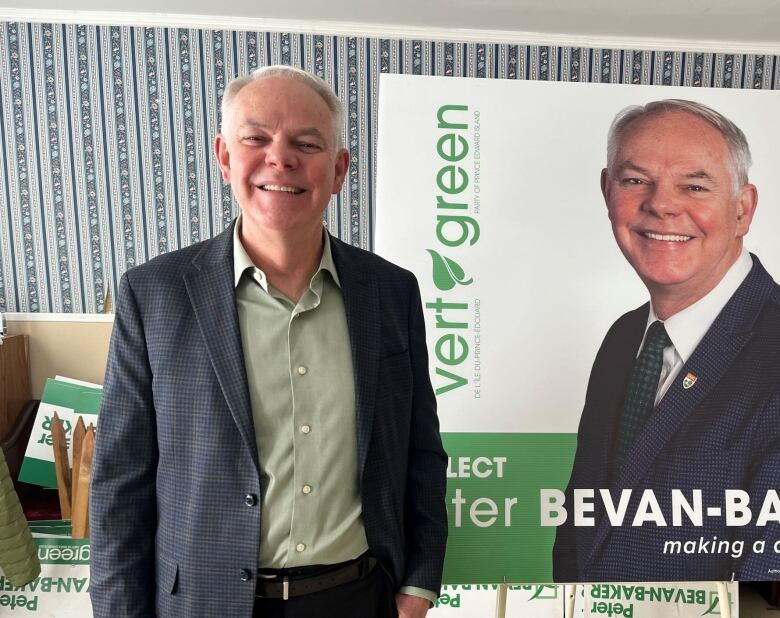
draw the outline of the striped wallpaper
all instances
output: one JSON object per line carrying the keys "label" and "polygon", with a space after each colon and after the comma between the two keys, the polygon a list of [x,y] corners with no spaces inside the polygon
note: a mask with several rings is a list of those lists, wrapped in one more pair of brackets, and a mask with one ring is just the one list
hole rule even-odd
{"label": "striped wallpaper", "polygon": [[317,73],[330,82],[348,108],[347,143],[353,158],[343,193],[333,200],[325,216],[331,232],[353,244],[371,249],[376,149],[377,90],[379,73],[396,73],[522,79],[776,89],[780,87],[776,56],[485,44],[177,28],[98,26],[0,22],[0,239],[0,312],[100,312],[108,285],[113,289],[122,272],[159,254],[208,238],[225,229],[237,211],[211,153],[211,142],[220,122],[218,102],[225,85],[232,77],[270,63],[292,64]]}

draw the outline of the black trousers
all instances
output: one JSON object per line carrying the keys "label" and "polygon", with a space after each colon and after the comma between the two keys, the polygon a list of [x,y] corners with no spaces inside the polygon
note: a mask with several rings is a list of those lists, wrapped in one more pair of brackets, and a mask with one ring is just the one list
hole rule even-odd
{"label": "black trousers", "polygon": [[395,592],[387,575],[380,566],[376,565],[366,576],[358,580],[322,591],[285,600],[256,598],[253,617],[258,618],[398,618],[395,603]]}

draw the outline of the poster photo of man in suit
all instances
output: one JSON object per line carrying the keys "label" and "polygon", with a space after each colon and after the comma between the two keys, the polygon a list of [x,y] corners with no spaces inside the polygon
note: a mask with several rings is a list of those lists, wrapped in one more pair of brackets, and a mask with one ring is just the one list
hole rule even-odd
{"label": "poster photo of man in suit", "polygon": [[601,187],[617,246],[649,292],[649,302],[619,318],[607,333],[593,363],[577,437],[577,446],[571,477],[565,493],[570,515],[558,529],[553,554],[555,581],[773,580],[780,571],[779,497],[780,476],[780,289],[758,259],[743,246],[758,203],[758,189],[749,182],[750,149],[742,130],[717,111],[694,101],[671,99],[630,107],[617,114],[609,131],[606,168],[602,171]]}
{"label": "poster photo of man in suit", "polygon": [[421,299],[413,274],[330,236],[323,226],[323,213],[349,171],[349,154],[343,143],[344,107],[324,80],[292,67],[265,67],[228,84],[222,102],[222,125],[213,147],[224,181],[230,184],[241,214],[226,230],[214,238],[156,258],[125,273],[119,287],[93,470],[91,508],[91,595],[95,618],[262,617],[423,618],[439,594],[447,534],[445,459],[429,374]]}

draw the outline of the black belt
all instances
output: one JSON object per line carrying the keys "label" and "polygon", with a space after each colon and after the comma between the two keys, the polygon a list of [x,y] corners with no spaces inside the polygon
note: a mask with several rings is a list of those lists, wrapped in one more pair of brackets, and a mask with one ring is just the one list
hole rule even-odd
{"label": "black belt", "polygon": [[376,566],[376,559],[365,554],[354,560],[334,565],[326,565],[319,567],[308,567],[285,569],[259,569],[256,590],[256,596],[261,598],[286,600],[295,597],[322,591],[340,585],[353,582],[366,576]]}

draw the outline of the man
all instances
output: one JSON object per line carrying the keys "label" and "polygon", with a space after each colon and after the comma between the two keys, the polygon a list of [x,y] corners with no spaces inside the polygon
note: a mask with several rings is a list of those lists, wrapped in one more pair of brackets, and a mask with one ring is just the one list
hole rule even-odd
{"label": "man", "polygon": [[[748,182],[750,151],[742,131],[720,114],[701,104],[680,100],[666,100],[624,110],[616,118],[609,132],[607,168],[602,172],[601,185],[613,231],[620,250],[649,290],[650,302],[620,318],[608,332],[594,362],[580,424],[574,465],[566,496],[570,517],[558,530],[554,552],[555,581],[620,581],[773,579],[772,568],[780,565],[773,543],[780,538],[775,516],[765,525],[756,522],[763,501],[780,483],[780,290],[759,261],[742,247],[757,205],[757,188]],[[748,523],[727,525],[726,490],[741,490],[752,515]],[[572,500],[576,489],[594,491],[592,523],[575,525]],[[692,506],[693,517],[680,510],[677,523],[671,503],[675,490]],[[625,490],[632,490],[621,525],[615,514]],[[598,495],[602,488],[610,488],[610,509]],[[746,515],[740,505],[733,514]]]}
{"label": "man", "polygon": [[215,139],[215,152],[225,181],[230,183],[242,213],[237,222],[216,238],[157,258],[125,274],[120,286],[104,391],[92,483],[92,599],[96,617],[147,616],[186,618],[201,616],[260,617],[423,617],[439,591],[446,538],[445,481],[446,458],[442,449],[428,368],[420,294],[413,275],[371,254],[342,243],[324,233],[322,217],[331,195],[339,192],[348,168],[348,152],[342,145],[343,106],[323,80],[291,67],[267,67],[229,84],[223,97],[223,130]]}

